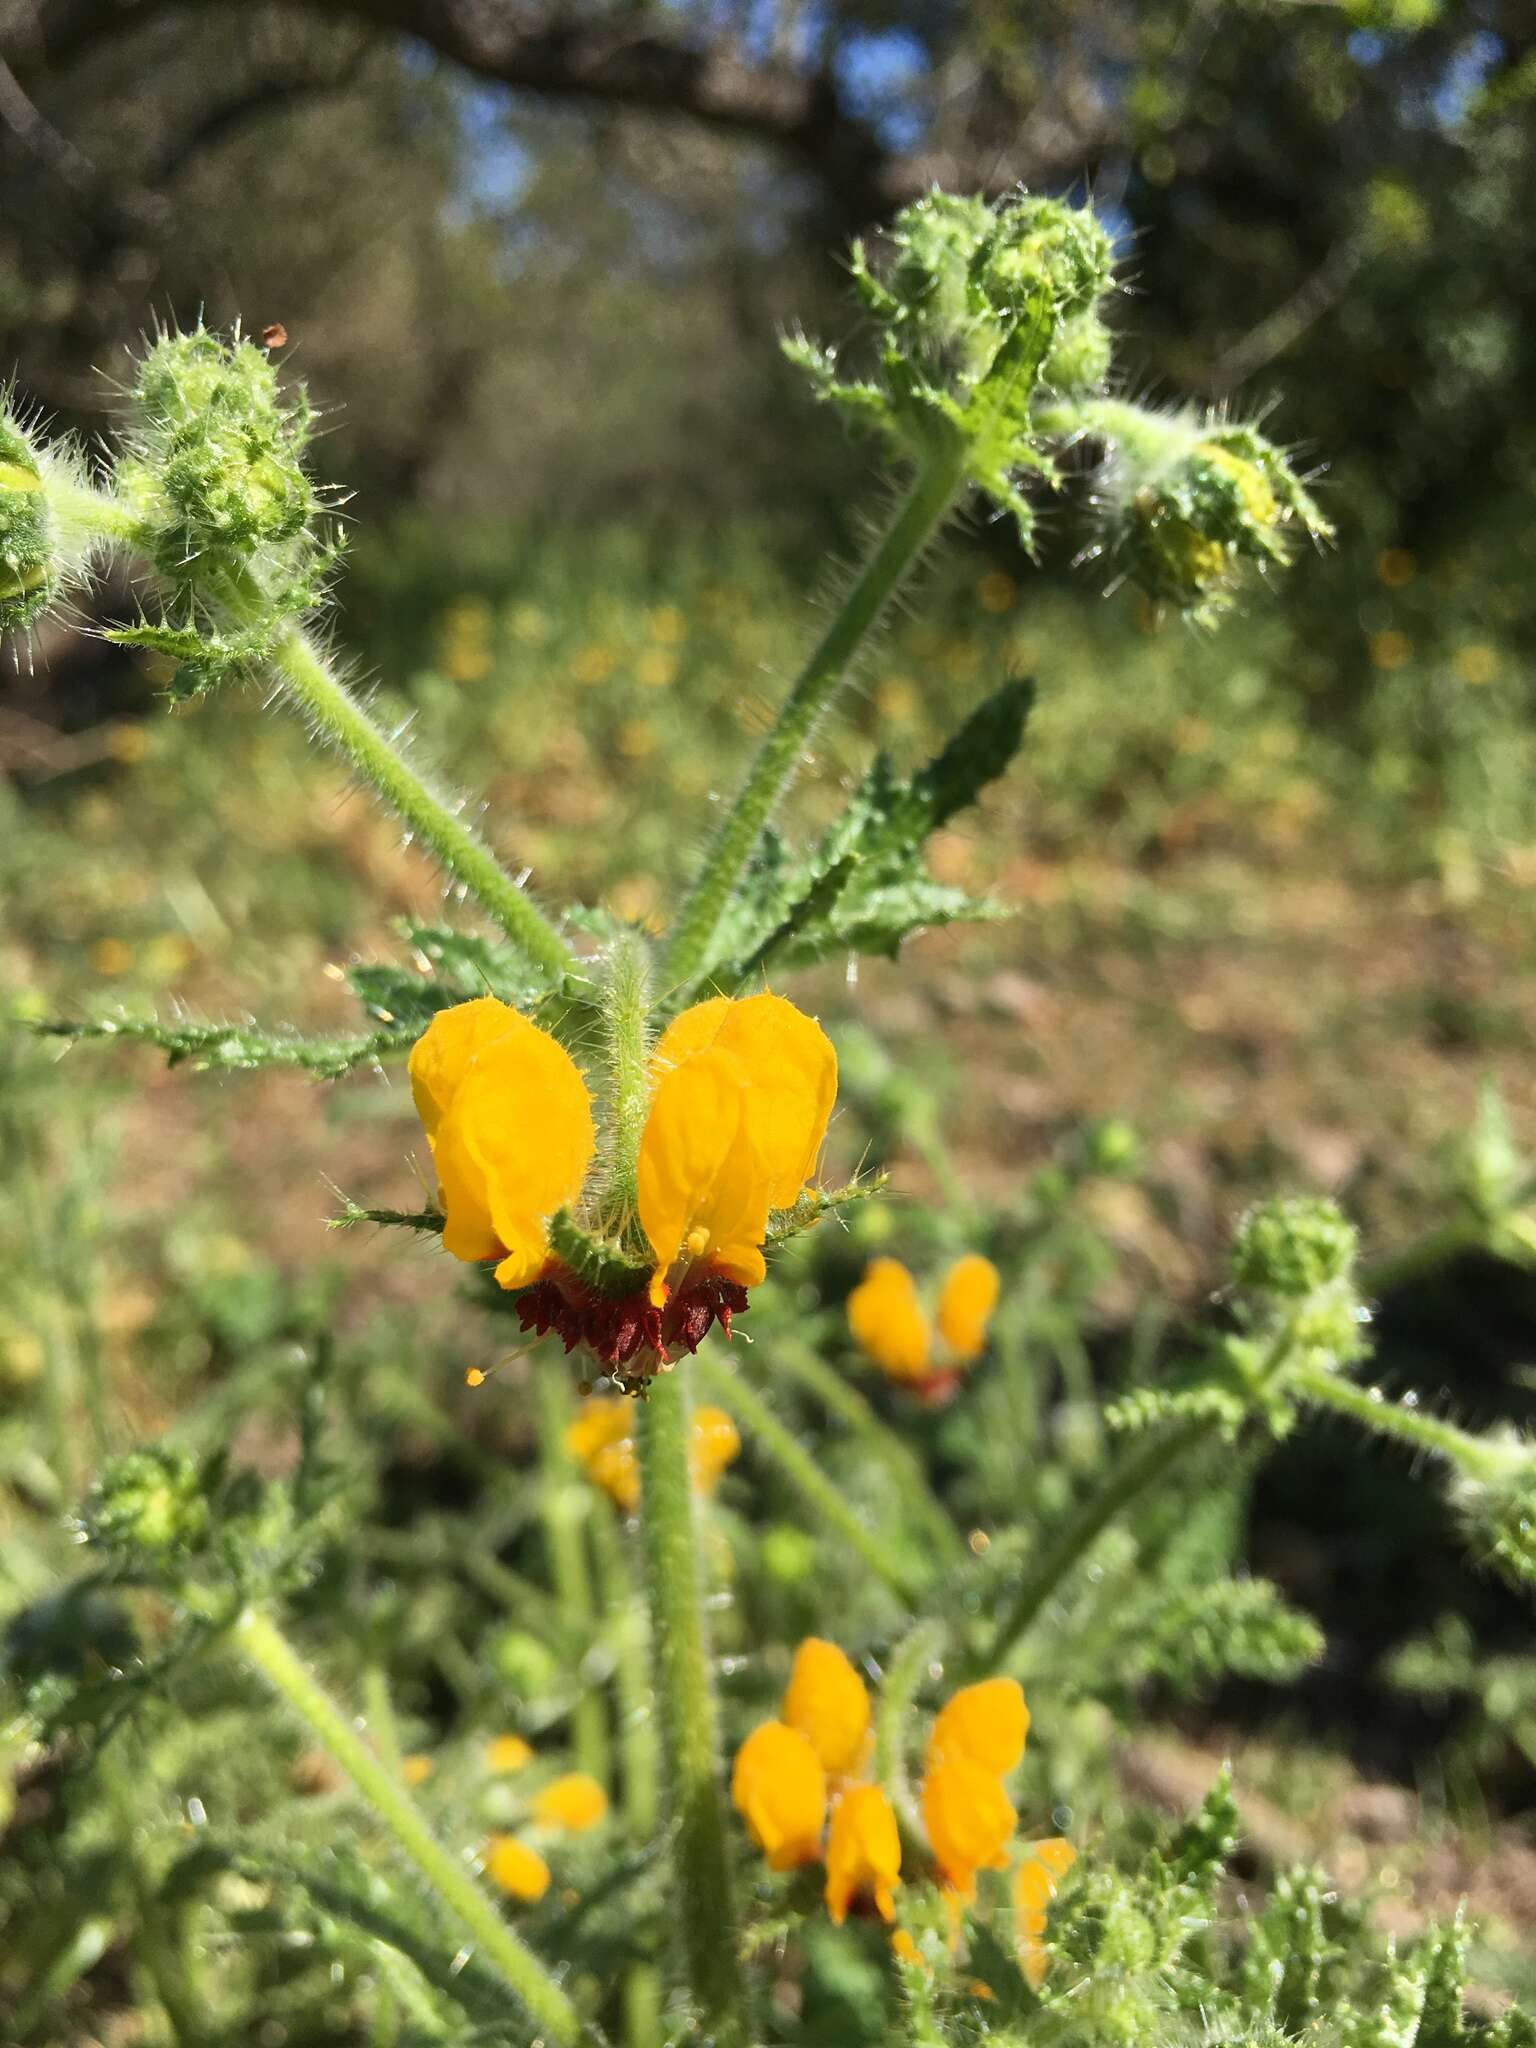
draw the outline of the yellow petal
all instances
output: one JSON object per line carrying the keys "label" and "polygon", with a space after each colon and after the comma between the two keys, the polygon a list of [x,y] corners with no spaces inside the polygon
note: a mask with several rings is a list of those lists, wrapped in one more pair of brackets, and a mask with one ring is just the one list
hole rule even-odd
{"label": "yellow petal", "polygon": [[836,1096],[837,1068],[835,1049],[819,1024],[782,997],[766,993],[729,1003],[711,1043],[739,1058],[749,1078],[743,1128],[769,1181],[768,1197],[770,1208],[792,1207],[814,1171]]}
{"label": "yellow petal", "polygon": [[827,1803],[826,1777],[820,1760],[803,1733],[773,1720],[753,1730],[737,1753],[732,1778],[732,1799],[773,1870],[788,1870],[818,1859]]}
{"label": "yellow petal", "polygon": [[430,1143],[473,1059],[485,1048],[526,1021],[507,1005],[487,995],[440,1011],[411,1049],[409,1071],[414,1101]]}
{"label": "yellow petal", "polygon": [[492,1883],[512,1897],[530,1903],[538,1901],[550,1887],[551,1875],[548,1865],[535,1849],[509,1835],[500,1834],[489,1837],[484,1854],[484,1868]]}
{"label": "yellow petal", "polygon": [[946,1882],[962,1900],[973,1896],[977,1871],[1005,1867],[1006,1849],[1016,1823],[1016,1813],[997,1775],[965,1757],[952,1756],[931,1763],[925,1774],[922,1791],[923,1816],[931,1847]]}
{"label": "yellow petal", "polygon": [[977,1253],[962,1257],[947,1273],[940,1296],[937,1317],[940,1334],[956,1359],[971,1360],[979,1356],[985,1345],[988,1325],[1000,1292],[1000,1276],[992,1262]]}
{"label": "yellow petal", "polygon": [[927,1756],[932,1763],[959,1756],[1002,1778],[1018,1768],[1031,1720],[1022,1689],[1014,1679],[995,1678],[964,1688],[953,1695],[934,1720]]}
{"label": "yellow petal", "polygon": [[896,1816],[887,1795],[877,1785],[863,1784],[850,1787],[833,1811],[827,1846],[825,1900],[833,1922],[841,1926],[855,1896],[869,1896],[883,1920],[890,1922],[894,1916],[893,1892],[900,1880],[901,1850]]}
{"label": "yellow petal", "polygon": [[803,1640],[796,1651],[782,1709],[784,1721],[807,1737],[829,1775],[847,1775],[862,1765],[870,1723],[870,1700],[864,1682],[842,1650],[830,1641],[814,1637]]}
{"label": "yellow petal", "polygon": [[721,996],[693,1005],[674,1018],[654,1047],[651,1063],[653,1082],[658,1084],[662,1077],[685,1060],[712,1045],[726,1016],[733,1007],[732,999]]}
{"label": "yellow petal", "polygon": [[745,1076],[738,1060],[712,1046],[661,1075],[642,1135],[636,1174],[640,1222],[656,1259],[656,1298],[661,1299],[660,1279],[687,1248],[691,1256],[705,1256],[728,1276],[750,1286],[761,1280],[766,1269],[759,1248],[766,1233],[769,1205],[767,1189],[741,1134]]}
{"label": "yellow petal", "polygon": [[505,1775],[514,1773],[524,1768],[533,1760],[534,1751],[524,1738],[516,1734],[504,1734],[490,1739],[485,1752],[485,1768],[492,1775]]}
{"label": "yellow petal", "polygon": [[705,1494],[712,1492],[724,1471],[740,1455],[741,1439],[733,1419],[720,1407],[705,1405],[694,1410],[691,1421],[689,1454],[692,1483],[696,1493]]}
{"label": "yellow petal", "polygon": [[847,1312],[851,1333],[867,1357],[892,1379],[917,1382],[927,1376],[930,1351],[929,1329],[911,1273],[894,1258],[880,1257],[870,1262],[864,1278],[848,1297]]}
{"label": "yellow petal", "polygon": [[581,1402],[575,1419],[566,1427],[565,1440],[567,1447],[579,1463],[586,1465],[600,1451],[629,1437],[632,1432],[632,1410],[630,1402],[617,1397],[589,1397]]}
{"label": "yellow petal", "polygon": [[433,1145],[445,1213],[444,1246],[460,1259],[479,1260],[500,1255],[496,1276],[504,1287],[516,1288],[536,1279],[548,1255],[547,1224],[554,1212],[578,1198],[595,1143],[590,1101],[578,1067],[557,1040],[509,1010],[510,1028],[484,1045],[470,1059],[439,1120]]}
{"label": "yellow petal", "polygon": [[535,1823],[542,1828],[572,1832],[584,1832],[598,1825],[608,1813],[608,1799],[602,1785],[588,1774],[577,1772],[558,1777],[538,1793],[533,1803],[532,1813]]}
{"label": "yellow petal", "polygon": [[1049,1957],[1044,1943],[1049,1905],[1058,1888],[1059,1882],[1076,1860],[1076,1850],[1064,1838],[1051,1838],[1027,1844],[1013,1881],[1013,1898],[1020,1965],[1030,1986],[1038,1992],[1046,1977]]}

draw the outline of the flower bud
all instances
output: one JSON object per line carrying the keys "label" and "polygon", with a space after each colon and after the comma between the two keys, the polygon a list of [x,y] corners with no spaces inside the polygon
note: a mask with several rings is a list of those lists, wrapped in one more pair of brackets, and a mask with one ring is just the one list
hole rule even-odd
{"label": "flower bud", "polygon": [[58,593],[61,574],[44,481],[38,456],[14,419],[0,414],[0,630],[28,626],[46,610]]}
{"label": "flower bud", "polygon": [[1348,1280],[1358,1249],[1358,1234],[1334,1202],[1323,1198],[1302,1197],[1264,1201],[1248,1211],[1238,1225],[1231,1256],[1233,1277],[1240,1286],[1297,1300]]}
{"label": "flower bud", "polygon": [[118,1456],[106,1465],[81,1514],[81,1524],[88,1542],[114,1553],[124,1563],[161,1563],[199,1548],[207,1536],[210,1518],[197,1467],[185,1453],[160,1445]]}

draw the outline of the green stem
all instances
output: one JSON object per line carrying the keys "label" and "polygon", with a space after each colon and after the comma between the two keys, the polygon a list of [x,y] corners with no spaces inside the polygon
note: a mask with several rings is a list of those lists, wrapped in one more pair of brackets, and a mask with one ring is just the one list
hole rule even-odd
{"label": "green stem", "polygon": [[360,1675],[364,1717],[376,1750],[384,1764],[398,1776],[402,1773],[404,1758],[397,1721],[389,1691],[387,1675],[380,1665],[369,1663]]}
{"label": "green stem", "polygon": [[774,1462],[792,1486],[827,1525],[904,1603],[915,1603],[927,1589],[928,1574],[916,1575],[892,1556],[890,1549],[864,1522],[794,1434],[747,1381],[716,1356],[702,1351],[695,1361],[701,1380],[735,1417],[759,1450]]}
{"label": "green stem", "polygon": [[923,1465],[909,1445],[882,1421],[868,1400],[841,1372],[826,1363],[810,1346],[792,1342],[775,1345],[774,1371],[798,1382],[825,1410],[842,1422],[866,1449],[885,1464],[897,1485],[902,1501],[921,1516],[925,1530],[946,1563],[962,1563],[967,1554],[963,1539],[946,1509],[930,1489]]}
{"label": "green stem", "polygon": [[771,816],[794,777],[815,727],[834,697],[864,639],[879,622],[923,549],[945,519],[964,485],[969,448],[963,442],[928,459],[798,677],[772,729],[763,740],[739,796],[721,824],[700,875],[676,920],[665,962],[664,975],[668,995],[686,996],[704,971],[719,920]]}
{"label": "green stem", "polygon": [[650,1100],[650,1066],[648,1033],[649,961],[642,941],[633,933],[624,933],[615,943],[607,960],[603,1007],[611,1147],[605,1221],[614,1235],[622,1234],[635,1215],[637,1204],[636,1181],[639,1148]]}
{"label": "green stem", "polygon": [[640,1412],[641,1525],[658,1721],[674,1877],[668,1915],[677,1927],[687,1980],[704,2034],[725,2048],[745,2041],[746,2026],[713,1688],[703,1603],[703,1586],[689,1456],[690,1404],[683,1365],[656,1377]]}
{"label": "green stem", "polygon": [[247,1607],[232,1625],[232,1640],[242,1655],[309,1728],[321,1745],[348,1774],[356,1788],[453,1917],[472,1935],[484,1960],[496,1969],[540,2030],[559,2048],[596,2048],[596,2038],[555,1978],[505,1921],[460,1859],[440,1843],[405,1789],[360,1734],[355,1721],[330,1698],[265,1611]]}
{"label": "green stem", "polygon": [[1442,1458],[1479,1479],[1496,1480],[1509,1462],[1500,1447],[1430,1414],[1393,1402],[1377,1388],[1360,1385],[1324,1367],[1300,1368],[1289,1384],[1307,1400],[1348,1416],[1376,1434],[1387,1436]]}
{"label": "green stem", "polygon": [[533,962],[557,979],[576,969],[575,957],[525,891],[504,871],[489,850],[454,811],[426,785],[342,685],[301,627],[286,628],[272,653],[272,665],[284,690],[314,728],[375,787],[448,873],[466,889]]}
{"label": "green stem", "polygon": [[1019,1586],[998,1632],[988,1663],[992,1669],[1001,1668],[1033,1621],[1069,1572],[1083,1559],[1106,1528],[1209,1435],[1214,1426],[1209,1417],[1198,1416],[1178,1420],[1144,1432],[1123,1454],[1095,1491],[1078,1505]]}
{"label": "green stem", "polygon": [[916,1840],[922,1840],[922,1827],[908,1771],[908,1729],[916,1695],[928,1669],[943,1647],[945,1633],[943,1625],[933,1619],[917,1622],[900,1641],[885,1665],[875,1732],[875,1774],[889,1795],[904,1829]]}
{"label": "green stem", "polygon": [[572,1718],[573,1742],[578,1765],[607,1788],[610,1769],[608,1721],[603,1696],[591,1681],[586,1670],[597,1632],[597,1617],[586,1542],[586,1524],[592,1504],[591,1491],[582,1478],[565,1440],[572,1410],[564,1358],[546,1354],[535,1358],[534,1371],[541,1459],[541,1506],[551,1571],[565,1632],[575,1640],[577,1689]]}

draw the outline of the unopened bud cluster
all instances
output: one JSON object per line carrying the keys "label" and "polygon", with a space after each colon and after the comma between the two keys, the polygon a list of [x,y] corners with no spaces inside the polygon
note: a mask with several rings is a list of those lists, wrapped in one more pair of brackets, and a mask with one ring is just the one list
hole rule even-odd
{"label": "unopened bud cluster", "polygon": [[86,1541],[130,1567],[159,1567],[202,1546],[209,1533],[209,1510],[198,1469],[186,1454],[161,1445],[124,1454],[108,1462],[79,1517]]}
{"label": "unopened bud cluster", "polygon": [[1267,1371],[1277,1390],[1283,1386],[1286,1365],[1317,1364],[1337,1368],[1358,1359],[1364,1353],[1364,1313],[1353,1275],[1359,1236],[1335,1203],[1321,1197],[1274,1198],[1251,1209],[1239,1223],[1232,1251],[1233,1281],[1246,1297],[1253,1334],[1243,1342],[1261,1357],[1283,1353]]}

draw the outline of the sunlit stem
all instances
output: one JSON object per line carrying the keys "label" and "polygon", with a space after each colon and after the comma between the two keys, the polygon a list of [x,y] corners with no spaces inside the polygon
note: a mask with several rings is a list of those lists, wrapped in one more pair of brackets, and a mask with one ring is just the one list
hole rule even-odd
{"label": "sunlit stem", "polygon": [[1473,1434],[1431,1414],[1389,1399],[1377,1388],[1358,1384],[1325,1367],[1307,1367],[1297,1373],[1290,1385],[1309,1402],[1346,1415],[1373,1432],[1444,1459],[1476,1479],[1491,1482],[1501,1478],[1512,1462],[1523,1461],[1524,1454]]}
{"label": "sunlit stem", "polygon": [[668,1914],[676,1932],[688,1988],[703,2032],[723,2048],[737,2048],[747,2037],[715,1703],[703,1601],[703,1578],[689,1455],[690,1407],[686,1361],[655,1379],[640,1412],[641,1523],[666,1821],[669,1825],[674,1887]]}
{"label": "sunlit stem", "polygon": [[568,1374],[561,1357],[545,1353],[536,1357],[533,1370],[536,1393],[541,1464],[541,1509],[550,1569],[563,1623],[576,1643],[577,1691],[572,1718],[573,1744],[579,1766],[607,1786],[610,1766],[608,1724],[604,1699],[585,1669],[598,1631],[585,1525],[593,1503],[565,1439],[572,1409]]}
{"label": "sunlit stem", "polygon": [[929,457],[798,677],[774,725],[763,740],[742,789],[721,824],[699,876],[673,928],[662,974],[668,997],[686,997],[704,970],[719,920],[769,820],[795,776],[815,728],[833,700],[867,635],[877,626],[924,549],[951,510],[965,483],[967,446],[961,441]]}
{"label": "sunlit stem", "polygon": [[480,1958],[500,1975],[537,2028],[557,2048],[597,2048],[596,2038],[554,1976],[509,1926],[461,1859],[439,1841],[395,1774],[365,1740],[356,1719],[344,1712],[307,1668],[265,1609],[247,1608],[231,1626],[232,1645],[307,1726],[319,1744],[349,1776],[361,1796],[452,1917],[469,1935]]}
{"label": "sunlit stem", "polygon": [[927,1588],[931,1574],[915,1572],[870,1528],[823,1471],[818,1461],[742,1375],[732,1370],[720,1358],[705,1352],[695,1361],[701,1380],[741,1425],[742,1433],[762,1455],[775,1463],[785,1478],[826,1525],[903,1603],[915,1603]]}
{"label": "sunlit stem", "polygon": [[917,1692],[943,1647],[945,1632],[939,1621],[923,1620],[914,1625],[897,1645],[885,1665],[875,1732],[875,1768],[877,1777],[891,1799],[904,1830],[918,1840],[922,1839],[921,1823],[911,1785],[907,1759],[909,1733]]}
{"label": "sunlit stem", "polygon": [[609,1174],[606,1223],[611,1230],[620,1232],[632,1221],[636,1208],[636,1177],[640,1141],[649,1105],[650,1088],[648,1027],[649,963],[646,947],[636,933],[624,933],[614,942],[605,963],[602,1003],[607,1074],[610,1142]]}

